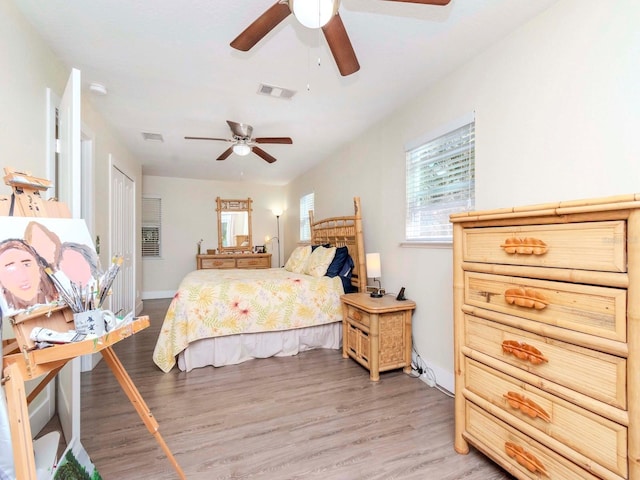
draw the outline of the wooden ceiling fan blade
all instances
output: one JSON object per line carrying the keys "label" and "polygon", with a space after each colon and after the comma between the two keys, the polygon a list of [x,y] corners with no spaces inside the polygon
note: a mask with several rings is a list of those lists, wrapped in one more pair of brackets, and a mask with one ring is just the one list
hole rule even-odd
{"label": "wooden ceiling fan blade", "polygon": [[282,21],[290,15],[291,11],[287,3],[283,3],[277,2],[259,17],[251,24],[237,37],[230,43],[231,47],[243,51],[248,51],[254,46]]}
{"label": "wooden ceiling fan blade", "polygon": [[222,153],[217,159],[219,161],[224,160],[229,157],[232,153],[234,148],[230,147]]}
{"label": "wooden ceiling fan blade", "polygon": [[422,4],[427,5],[431,5],[444,6],[450,3],[451,0],[385,0],[387,1],[391,1],[409,3]]}
{"label": "wooden ceiling fan blade", "polygon": [[256,146],[253,146],[252,149],[253,153],[254,153],[262,158],[269,163],[274,163],[277,159],[269,154],[267,152]]}
{"label": "wooden ceiling fan blade", "polygon": [[187,139],[196,140],[206,140],[223,141],[228,142],[233,140],[220,138],[206,137],[200,137],[186,136],[183,138]]}
{"label": "wooden ceiling fan blade", "polygon": [[261,144],[265,143],[272,144],[292,144],[293,142],[291,138],[287,137],[261,137],[253,139],[254,142]]}
{"label": "wooden ceiling fan blade", "polygon": [[340,16],[337,12],[332,18],[322,29],[335,61],[342,76],[347,76],[356,72],[361,68],[356,57],[355,52]]}

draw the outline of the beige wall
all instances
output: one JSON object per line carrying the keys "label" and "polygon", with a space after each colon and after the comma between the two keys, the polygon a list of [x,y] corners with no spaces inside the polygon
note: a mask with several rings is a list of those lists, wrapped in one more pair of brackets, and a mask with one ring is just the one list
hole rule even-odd
{"label": "beige wall", "polygon": [[[313,170],[292,182],[287,188],[288,215],[297,218],[297,201],[301,195],[314,190],[318,217],[348,213],[352,195],[362,197],[366,252],[381,252],[383,287],[392,293],[405,285],[407,296],[417,302],[413,328],[415,348],[437,374],[439,384],[453,388],[452,289],[452,254],[450,248],[407,248],[400,245],[404,238],[404,144],[469,112],[476,112],[476,208],[486,209],[552,201],[640,192],[640,116],[640,37],[637,32],[640,4],[635,0],[598,1],[592,0],[563,0],[436,84]],[[297,237],[297,231],[289,229],[286,245],[289,253]]]}
{"label": "beige wall", "polygon": [[[51,89],[54,96],[61,97],[73,66],[62,63],[27,23],[11,1],[0,0],[0,113],[0,167],[10,166],[23,171],[29,171],[37,177],[49,178],[47,159],[47,88]],[[136,182],[138,195],[140,194],[141,170],[139,163],[123,146],[112,130],[94,110],[89,95],[83,87],[82,96],[82,118],[83,132],[93,135],[94,179],[93,185],[96,197],[94,207],[94,224],[89,226],[101,240],[101,263],[108,266],[111,253],[109,246],[109,192],[110,158],[115,159],[114,163]],[[136,270],[137,303],[140,308],[141,270],[138,266]],[[0,194],[11,194],[11,189],[2,182],[0,186]],[[140,266],[139,253],[135,265]],[[136,233],[140,230],[136,225]]]}
{"label": "beige wall", "polygon": [[[229,198],[251,198],[253,207],[252,216],[252,233],[254,245],[263,245],[265,236],[276,237],[277,226],[276,218],[270,210],[283,207],[284,187],[200,180],[146,176],[143,179],[143,191],[145,195],[161,197],[162,203],[161,258],[144,258],[143,263],[143,298],[168,298],[174,296],[180,281],[185,274],[196,268],[195,256],[197,252],[197,242],[202,239],[202,252],[218,247],[217,226],[216,197]],[[274,268],[277,263],[277,244],[273,244],[269,248]],[[281,235],[285,229],[281,222]]]}

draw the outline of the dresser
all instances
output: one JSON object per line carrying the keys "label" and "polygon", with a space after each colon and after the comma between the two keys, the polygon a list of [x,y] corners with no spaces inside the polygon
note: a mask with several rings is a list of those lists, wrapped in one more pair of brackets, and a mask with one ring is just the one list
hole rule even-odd
{"label": "dresser", "polygon": [[202,254],[196,255],[197,269],[230,269],[234,268],[241,269],[254,269],[271,268],[271,253],[260,254],[248,253],[230,253],[228,254]]}
{"label": "dresser", "polygon": [[343,358],[351,358],[369,370],[371,381],[379,381],[379,372],[403,368],[406,374],[411,372],[412,327],[412,313],[415,308],[415,302],[408,300],[399,301],[389,294],[379,298],[371,297],[369,293],[354,293],[342,295],[343,321]]}
{"label": "dresser", "polygon": [[471,444],[519,479],[640,479],[640,194],[615,197],[452,214],[454,275],[455,450],[464,455]]}

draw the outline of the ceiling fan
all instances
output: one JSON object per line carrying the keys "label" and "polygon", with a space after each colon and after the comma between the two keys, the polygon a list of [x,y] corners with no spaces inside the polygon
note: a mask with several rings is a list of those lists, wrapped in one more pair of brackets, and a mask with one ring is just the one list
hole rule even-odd
{"label": "ceiling fan", "polygon": [[[322,28],[325,37],[341,75],[346,76],[357,72],[360,68],[356,55],[338,11],[340,0],[279,0],[251,24],[230,43],[231,47],[243,51],[248,51],[254,46],[282,21],[292,13],[300,23],[309,28]],[[443,6],[448,4],[451,0],[385,0],[400,2]]]}
{"label": "ceiling fan", "polygon": [[233,138],[229,139],[222,138],[202,137],[185,136],[184,139],[226,141],[234,144],[223,152],[216,160],[224,160],[234,153],[241,156],[247,156],[251,151],[269,163],[274,163],[277,159],[256,145],[257,144],[293,144],[292,139],[288,137],[262,137],[252,138],[253,127],[250,125],[226,120],[231,130]]}

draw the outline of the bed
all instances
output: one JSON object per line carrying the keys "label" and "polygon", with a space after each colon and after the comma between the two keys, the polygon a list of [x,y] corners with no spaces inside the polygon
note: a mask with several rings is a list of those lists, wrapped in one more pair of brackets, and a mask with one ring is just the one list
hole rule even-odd
{"label": "bed", "polygon": [[[184,277],[168,309],[154,349],[153,360],[162,371],[169,372],[176,366],[183,372],[206,366],[217,367],[244,362],[248,359],[295,355],[300,352],[317,348],[340,349],[342,339],[342,311],[340,297],[345,291],[366,291],[366,277],[360,199],[356,196],[353,203],[354,213],[348,216],[334,217],[316,221],[311,211],[311,245],[297,247],[283,268],[258,269],[194,270]],[[310,260],[302,262],[303,256],[312,250],[313,259],[331,256],[330,264],[314,269]]]}

